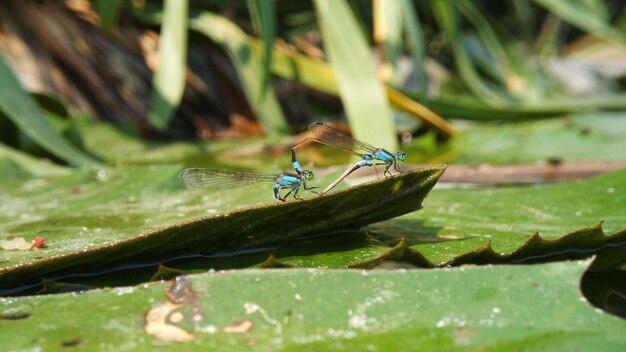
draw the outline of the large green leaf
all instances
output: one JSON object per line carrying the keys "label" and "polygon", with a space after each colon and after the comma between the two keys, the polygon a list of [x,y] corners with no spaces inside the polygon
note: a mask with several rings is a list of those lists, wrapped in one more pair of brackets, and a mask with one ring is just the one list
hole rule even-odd
{"label": "large green leaf", "polygon": [[[109,240],[119,240],[187,218],[263,202],[271,202],[271,192],[266,185],[217,194],[198,191],[177,192],[183,186],[174,178],[180,167],[164,165],[147,168],[122,169],[95,183],[98,176],[79,171],[66,179],[41,180],[36,178],[23,182],[28,175],[45,176],[56,172],[36,163],[29,167],[30,161],[19,162],[9,154],[11,161],[2,166],[4,216],[3,235],[32,237],[42,234],[53,244],[43,251],[22,253],[3,252],[3,256],[14,258],[7,265],[38,256],[61,255],[67,248],[49,240],[61,234],[68,235],[58,240],[79,251],[86,243],[104,245]],[[573,231],[574,239],[588,236],[588,241],[561,241],[561,247],[540,246],[549,259],[550,250],[556,248],[569,253],[577,248],[591,255],[604,242],[598,227],[587,228],[605,218],[608,234],[624,228],[624,222],[611,221],[622,212],[618,206],[603,211],[597,206],[595,214],[581,219],[574,213],[563,213],[557,219],[561,226],[556,228],[540,219],[529,218],[514,222],[516,233],[493,235],[494,224],[485,221],[479,229],[459,227],[456,234],[442,218],[437,226],[427,226],[420,220],[402,218],[373,226],[364,232],[342,232],[314,239],[305,239],[250,256],[240,254],[228,259],[213,258],[200,263],[175,262],[167,265],[189,269],[246,267],[260,264],[271,252],[285,264],[299,266],[368,267],[385,256],[419,265],[465,262],[455,258],[482,248],[491,238],[496,252],[509,254],[526,242],[535,230],[549,240]],[[507,161],[540,160],[560,147],[537,153],[556,139],[568,151],[560,157],[619,158],[622,148],[617,147],[623,139],[619,115],[605,117],[595,116],[593,125],[585,117],[539,123],[533,122],[517,124],[511,129],[493,125],[482,135],[479,129],[466,131],[459,141],[468,159],[487,137],[502,131],[504,136],[490,148],[503,151],[492,156],[488,147],[478,149],[481,160]],[[172,160],[201,159],[203,153],[228,156],[233,143],[209,143],[198,146],[191,144],[162,145],[137,140],[106,125],[97,123],[84,125],[88,149],[118,165]],[[471,217],[489,216],[491,206],[509,210],[509,218],[528,211],[530,205],[510,201],[524,195],[533,188],[516,189],[436,190],[433,196],[438,207],[449,208],[458,203],[475,205]],[[561,186],[561,190],[574,191],[575,195],[565,201],[575,205],[577,195],[586,199],[586,193],[598,189],[620,188],[621,176],[608,177],[596,185],[572,183]],[[544,196],[534,198],[536,204],[551,204],[557,209],[562,198],[559,192],[551,192],[552,186],[546,186],[535,194],[548,190]],[[404,236],[405,244],[423,252],[427,257],[407,259],[411,252],[401,246],[392,250]],[[454,223],[462,220],[466,214],[448,214],[447,222]],[[518,256],[487,259],[492,262],[520,260]],[[489,207],[479,202],[486,195],[494,203]],[[429,208],[423,212],[432,214],[424,219],[441,218]],[[278,158],[269,158],[265,167],[276,165]],[[516,153],[515,145],[524,145],[525,153]],[[450,253],[438,257],[431,254],[434,250]],[[57,210],[47,208],[48,204],[61,205]],[[331,176],[316,185],[322,185],[333,180]],[[79,211],[85,213],[84,217],[72,216]],[[17,212],[23,214],[23,218],[16,219]],[[572,225],[570,219],[581,220]],[[253,161],[260,157],[252,154]],[[20,181],[12,179],[17,175]]]}
{"label": "large green leaf", "polygon": [[[59,350],[73,346],[86,350],[135,351],[151,351],[161,349],[186,351],[192,349],[230,351],[409,350],[470,351],[531,349],[535,351],[618,351],[626,347],[626,321],[597,311],[580,296],[579,279],[587,263],[578,261],[529,266],[468,267],[451,269],[395,271],[253,270],[212,273],[189,276],[168,289],[165,283],[136,287],[47,296],[0,299],[0,319],[3,347],[8,350],[44,349]],[[170,313],[157,323],[159,309]],[[189,340],[185,342],[165,342],[177,337]],[[146,319],[150,319],[149,334],[144,331]]]}
{"label": "large green leaf", "polygon": [[106,166],[98,162],[79,150],[65,139],[53,126],[46,118],[32,97],[25,92],[0,54],[0,112],[7,116],[21,131],[46,150],[71,164],[78,166],[84,166],[91,169],[100,169]]}
{"label": "large green leaf", "polygon": [[[489,263],[528,261],[535,257],[550,258],[587,256],[606,244],[619,242],[626,232],[617,237],[605,237],[599,226],[586,227],[604,218],[609,233],[624,229],[623,200],[615,191],[623,187],[625,170],[580,183],[570,183],[532,188],[465,190],[439,190],[433,193],[423,217],[413,214],[370,226],[366,232],[335,232],[325,237],[301,240],[252,256],[239,255],[228,261],[219,258],[190,263],[167,264],[175,267],[198,268],[217,268],[242,267],[235,262],[248,263],[243,267],[261,263],[271,252],[283,263],[297,266],[372,267],[387,259],[405,261],[421,266],[457,264],[468,262]],[[234,226],[249,215],[260,221],[249,225],[258,237],[236,240],[247,232],[239,229],[236,235],[219,228],[214,216],[146,233],[146,229],[176,223],[180,218],[201,215],[207,211],[206,201],[212,200],[208,211],[215,212],[271,198],[269,188],[262,185],[229,193],[211,194],[191,191],[184,195],[171,192],[181,186],[172,178],[179,168],[166,166],[125,170],[108,176],[110,180],[95,185],[78,175],[54,182],[35,179],[20,187],[15,187],[16,181],[7,183],[9,197],[4,204],[14,204],[6,210],[7,220],[4,230],[7,235],[23,236],[45,235],[50,245],[44,252],[7,252],[5,266],[18,265],[21,269],[14,273],[12,267],[4,267],[7,275],[48,276],[54,271],[39,266],[72,266],[78,261],[101,260],[101,264],[114,259],[110,252],[124,251],[123,255],[128,258],[161,251],[161,257],[152,256],[153,260],[170,256],[187,246],[184,241],[171,239],[171,231],[191,242],[200,237],[205,245],[194,252],[213,251],[217,242],[220,248],[239,248],[251,241],[256,244],[272,242],[271,238],[285,238],[307,233],[319,234],[342,225],[337,222],[326,227],[301,229],[290,222],[296,218],[290,211],[283,215],[290,220],[279,228],[274,224],[284,222],[282,217],[260,215],[262,208],[246,214],[246,210],[224,215]],[[52,211],[38,198],[48,199],[38,191],[45,186],[51,196],[64,199],[62,210]],[[530,237],[537,230],[543,238],[552,239],[573,232],[554,243],[543,242],[539,237]],[[315,211],[298,209],[293,212],[307,214],[306,221],[312,221]],[[78,218],[66,217],[78,207],[85,216]],[[192,230],[205,224],[217,227],[208,232]],[[582,206],[576,199],[586,199],[585,212],[578,214],[576,208]],[[23,219],[17,220],[10,218],[13,211],[23,212]],[[224,232],[226,237],[208,237],[212,230]],[[168,238],[165,249],[158,249],[164,238]],[[84,254],[80,253],[89,243],[92,247]],[[141,232],[146,239],[132,239]],[[272,228],[265,234],[263,222]],[[85,243],[82,237],[88,233],[90,242]],[[390,250],[404,237],[403,244]],[[490,255],[492,249],[504,255]],[[108,209],[105,216],[100,213],[99,209]],[[346,209],[354,204],[341,204]],[[124,240],[114,245],[109,241]]]}
{"label": "large green leaf", "polygon": [[[258,203],[262,199],[271,199],[271,184],[262,184],[228,192],[209,194],[196,191],[181,192],[182,185],[176,177],[181,168],[165,164],[161,166],[118,170],[109,174],[98,174],[96,183],[87,172],[78,172],[70,176],[53,179],[34,179],[24,183],[20,180],[9,180],[1,185],[0,202],[2,209],[0,216],[3,238],[10,236],[33,237],[37,235],[46,236],[46,250],[9,252],[4,255],[0,270],[1,285],[6,287],[66,270],[87,269],[126,259],[154,259],[189,253],[209,253],[219,250],[259,246],[342,228],[355,228],[417,210],[426,194],[432,188],[444,169],[440,167],[418,170],[323,196],[310,198],[304,201],[276,202],[270,204],[232,210],[237,207]],[[198,218],[180,222],[193,216]]]}
{"label": "large green leaf", "polygon": [[438,152],[447,153],[447,157],[439,161],[471,164],[488,163],[500,164],[531,163],[556,158],[564,161],[623,160],[626,153],[626,113],[589,113],[563,118],[539,121],[524,121],[513,124],[491,123],[482,123],[466,126],[461,136],[448,144],[449,148],[440,148]]}
{"label": "large green leaf", "polygon": [[340,95],[354,134],[359,139],[367,141],[373,145],[391,150],[397,150],[397,144],[394,127],[391,117],[391,110],[384,91],[382,83],[378,80],[373,58],[370,50],[352,12],[345,1],[321,0],[315,0],[316,11],[321,27],[321,31],[326,51],[337,80]]}
{"label": "large green leaf", "polygon": [[160,129],[166,128],[181,100],[186,80],[187,34],[188,0],[166,0],[159,44],[159,64],[154,76],[153,83],[154,88],[148,117],[150,122],[156,127]]}
{"label": "large green leaf", "polygon": [[[418,266],[444,266],[468,263],[480,264],[542,261],[589,256],[606,246],[622,245],[626,237],[626,196],[618,190],[626,188],[626,170],[621,170],[584,181],[542,186],[505,188],[434,190],[426,200],[424,210],[368,226],[365,236],[354,235],[350,245],[329,239],[324,242],[313,242],[314,246],[321,246],[322,250],[303,250],[294,245],[287,249],[273,251],[274,255],[282,264],[297,266],[373,267],[379,264],[380,260],[392,260],[408,262]],[[605,236],[603,228],[612,236]]]}
{"label": "large green leaf", "polygon": [[497,252],[511,252],[538,230],[543,238],[553,239],[570,232],[604,221],[603,227],[609,234],[626,228],[626,193],[619,190],[626,188],[626,170],[621,170],[580,182],[571,182],[553,185],[481,190],[441,190],[433,193],[425,204],[425,209],[419,213],[411,214],[373,226],[371,230],[380,232],[391,238],[405,237],[411,247],[418,250],[434,263],[447,262],[456,256],[490,242]]}

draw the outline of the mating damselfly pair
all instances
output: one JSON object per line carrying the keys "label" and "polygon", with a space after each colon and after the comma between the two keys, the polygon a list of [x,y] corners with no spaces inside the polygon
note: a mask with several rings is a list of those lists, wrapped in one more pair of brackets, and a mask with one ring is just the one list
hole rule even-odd
{"label": "mating damselfly pair", "polygon": [[[292,147],[292,164],[296,173],[284,172],[276,174],[253,172],[242,172],[203,168],[191,168],[183,170],[179,176],[187,185],[198,188],[219,189],[240,187],[263,181],[274,183],[274,197],[279,200],[285,201],[289,195],[293,193],[293,199],[302,199],[297,195],[301,188],[316,194],[324,194],[329,191],[345,178],[353,172],[362,167],[384,165],[385,167],[384,176],[391,176],[390,167],[399,172],[398,161],[404,161],[406,156],[404,152],[392,153],[382,148],[377,148],[369,144],[342,133],[322,122],[315,122],[309,125],[311,136]],[[309,141],[313,141],[334,147],[363,158],[347,170],[320,193],[313,190],[319,187],[309,187],[308,182],[314,179],[313,171],[302,169],[297,159],[296,149]],[[281,195],[281,190],[289,190],[285,195]]]}

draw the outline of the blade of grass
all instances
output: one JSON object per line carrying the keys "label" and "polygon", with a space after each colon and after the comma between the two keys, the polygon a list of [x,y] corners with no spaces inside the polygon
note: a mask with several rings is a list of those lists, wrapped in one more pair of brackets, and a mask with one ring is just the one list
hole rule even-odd
{"label": "blade of grass", "polygon": [[[626,96],[622,94],[607,96],[588,97],[585,99],[561,97],[546,101],[523,104],[511,102],[509,103],[489,104],[475,97],[446,94],[433,98],[429,98],[407,89],[398,89],[387,86],[387,97],[396,108],[409,112],[424,122],[436,128],[442,133],[448,135],[453,135],[455,130],[448,122],[442,119],[438,121],[428,121],[427,115],[435,115],[483,121],[545,118],[559,116],[564,114],[596,110],[626,110]],[[327,63],[293,52],[288,48],[276,45],[273,51],[272,72],[284,78],[298,80],[302,84],[325,93],[333,95],[339,95],[337,83],[335,75]],[[260,56],[262,43],[257,38],[248,38],[249,42],[256,55]],[[394,89],[414,103],[419,105],[419,108],[408,107],[413,103],[406,103],[396,98],[392,92]],[[429,112],[419,113],[422,108]],[[441,123],[441,128],[437,127]]]}
{"label": "blade of grass", "polygon": [[441,28],[447,35],[454,54],[457,68],[461,77],[470,90],[478,96],[495,104],[503,104],[507,99],[503,94],[488,86],[482,79],[476,69],[464,45],[462,37],[458,27],[458,19],[457,14],[454,8],[454,3],[447,0],[435,0],[432,2],[434,15]]}
{"label": "blade of grass", "polygon": [[549,60],[559,54],[560,37],[562,25],[562,21],[557,17],[552,14],[549,14],[542,24],[541,29],[533,44],[533,50],[541,58]]}
{"label": "blade of grass", "polygon": [[221,46],[230,58],[241,80],[244,91],[261,125],[268,136],[273,137],[288,134],[288,127],[273,90],[269,90],[263,94],[262,89],[262,64],[253,53],[246,35],[240,28],[227,18],[210,12],[202,12],[190,20],[189,25],[191,29],[206,36],[214,42]]}
{"label": "blade of grass", "polygon": [[378,79],[371,51],[367,45],[354,16],[345,1],[318,0],[314,2],[326,51],[337,79],[340,94],[353,132],[356,138],[367,141],[379,147],[397,150],[397,142],[389,104],[386,98],[383,86]]}
{"label": "blade of grass", "polygon": [[397,69],[397,64],[401,51],[402,27],[403,23],[402,18],[402,3],[398,1],[373,0],[373,14],[374,22],[373,33],[375,44],[383,49],[384,55],[382,70],[384,80],[393,84],[400,84]]}
{"label": "blade of grass", "polygon": [[166,128],[181,100],[183,94],[186,75],[187,35],[188,0],[165,0],[159,47],[159,65],[153,79],[153,92],[148,119],[153,126],[162,130]]}
{"label": "blade of grass", "polygon": [[66,140],[53,126],[46,118],[32,97],[23,90],[19,82],[0,54],[0,111],[16,125],[21,131],[46,150],[73,165],[78,166],[82,166],[96,170],[105,168],[104,165],[96,161],[89,156],[78,149]]}
{"label": "blade of grass", "polygon": [[273,0],[248,0],[248,7],[252,18],[256,33],[262,37],[264,45],[263,48],[263,65],[261,89],[261,99],[268,88],[271,71],[271,53],[276,34],[276,23],[275,8]]}
{"label": "blade of grass", "polygon": [[[338,96],[339,94],[336,78],[334,73],[327,63],[290,51],[288,47],[284,47],[276,45],[273,51],[272,71],[279,76],[289,79],[298,79],[300,83],[328,94]],[[400,110],[408,112],[421,121],[435,128],[443,135],[452,136],[458,132],[452,125],[431,110],[411,98],[410,98],[387,85],[385,91],[387,97],[393,106]],[[254,38],[249,38],[250,44],[256,53],[260,55],[262,45],[258,39]]]}
{"label": "blade of grass", "polygon": [[421,24],[417,15],[415,7],[412,0],[400,0],[402,7],[403,18],[402,18],[405,37],[414,63],[414,71],[417,82],[416,92],[420,94],[426,95],[428,88],[428,78],[425,69],[426,54],[425,53],[425,42],[422,29]]}
{"label": "blade of grass", "polygon": [[524,56],[512,51],[507,44],[507,40],[511,42],[510,38],[502,38],[505,34],[503,29],[497,27],[497,21],[488,18],[487,12],[482,9],[477,5],[469,1],[454,2],[460,12],[473,24],[482,43],[495,60],[497,71],[500,73],[498,79],[502,82],[510,94],[524,101],[536,101],[544,96],[543,92],[539,89],[540,85],[534,84],[532,79],[533,75],[519,58]]}
{"label": "blade of grass", "polygon": [[[428,107],[442,115],[451,118],[457,118],[481,121],[498,120],[526,120],[561,116],[565,114],[600,110],[613,111],[626,109],[626,94],[617,94],[609,96],[597,96],[581,98],[577,97],[565,97],[555,98],[539,103],[526,104],[514,103],[509,103],[505,105],[489,104],[482,100],[466,95],[447,94],[428,100]],[[421,98],[406,90],[401,90],[401,92],[419,102]]]}
{"label": "blade of grass", "polygon": [[533,40],[536,26],[537,26],[537,18],[534,16],[533,11],[531,4],[528,0],[512,0],[512,4],[516,18],[519,21],[521,32],[525,42],[529,43]]}
{"label": "blade of grass", "polygon": [[549,11],[563,20],[584,30],[607,39],[623,42],[626,41],[626,36],[610,26],[608,21],[608,17],[606,8],[602,1],[588,0],[575,0],[571,1],[557,0],[535,0],[535,2],[544,7]]}

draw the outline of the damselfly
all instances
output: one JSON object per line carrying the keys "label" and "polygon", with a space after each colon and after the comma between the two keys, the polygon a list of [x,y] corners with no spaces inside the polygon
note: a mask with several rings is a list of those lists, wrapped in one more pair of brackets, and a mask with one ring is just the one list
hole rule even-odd
{"label": "damselfly", "polygon": [[[189,168],[184,170],[179,174],[179,178],[188,185],[196,188],[219,189],[224,189],[241,187],[258,182],[274,182],[274,197],[279,200],[284,201],[293,192],[293,199],[303,199],[297,196],[300,188],[316,193],[313,189],[318,187],[309,187],[307,182],[314,179],[314,174],[312,171],[301,169],[298,163],[297,174],[283,172],[276,174],[253,172],[242,172],[203,168]],[[282,189],[290,189],[285,195],[281,196]]]}
{"label": "damselfly", "polygon": [[398,165],[398,161],[404,161],[406,157],[405,153],[401,151],[394,154],[382,148],[375,147],[367,143],[353,138],[336,130],[328,125],[321,122],[314,122],[309,125],[309,130],[313,136],[307,138],[296,145],[292,149],[292,159],[295,159],[295,149],[310,140],[311,140],[337,148],[360,157],[363,159],[345,172],[334,182],[325,189],[322,194],[326,193],[347,176],[356,170],[364,166],[370,166],[385,165],[384,176],[391,175],[389,169],[393,166],[396,171],[400,172]]}

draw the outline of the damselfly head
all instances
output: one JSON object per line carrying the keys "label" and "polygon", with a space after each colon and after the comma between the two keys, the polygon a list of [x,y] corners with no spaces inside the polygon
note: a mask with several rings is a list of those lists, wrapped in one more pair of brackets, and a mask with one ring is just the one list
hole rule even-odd
{"label": "damselfly head", "polygon": [[400,151],[395,154],[396,159],[401,160],[399,161],[404,161],[406,158],[406,153],[401,151]]}
{"label": "damselfly head", "polygon": [[302,176],[305,180],[310,181],[308,180],[313,180],[315,176],[314,177],[314,172],[309,170],[303,170],[302,172]]}

